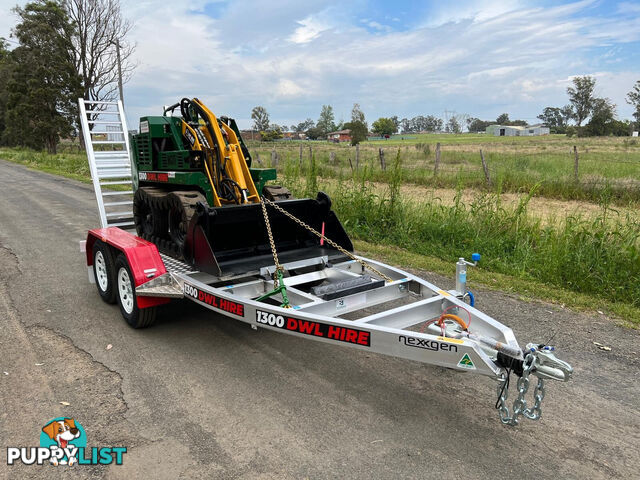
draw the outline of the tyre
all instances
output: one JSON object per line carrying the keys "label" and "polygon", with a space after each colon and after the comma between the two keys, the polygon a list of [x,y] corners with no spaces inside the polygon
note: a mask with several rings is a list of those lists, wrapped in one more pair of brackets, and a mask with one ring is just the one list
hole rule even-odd
{"label": "tyre", "polygon": [[115,262],[115,275],[116,279],[115,284],[116,296],[121,313],[123,317],[132,328],[144,328],[152,325],[155,319],[156,311],[155,307],[140,309],[137,304],[137,300],[135,292],[135,282],[126,258],[123,254],[119,254]]}
{"label": "tyre", "polygon": [[93,262],[93,271],[98,291],[103,301],[112,304],[116,302],[115,275],[115,264],[111,247],[99,240],[96,240],[92,248]]}

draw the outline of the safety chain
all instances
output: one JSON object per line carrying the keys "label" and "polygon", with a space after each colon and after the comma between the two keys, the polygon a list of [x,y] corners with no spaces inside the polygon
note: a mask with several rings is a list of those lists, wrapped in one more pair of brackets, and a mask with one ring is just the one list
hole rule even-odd
{"label": "safety chain", "polygon": [[263,196],[263,202],[261,202],[262,210],[266,226],[271,249],[276,269],[275,269],[273,277],[274,283],[274,290],[279,288],[279,277],[278,272],[282,273],[283,269],[279,262],[277,253],[267,212],[264,200],[266,200]]}
{"label": "safety chain", "polygon": [[[294,216],[275,203],[264,197],[262,204],[265,217],[266,218],[265,202],[301,226],[320,238],[324,239],[328,244],[353,260],[358,262],[365,268],[370,270],[381,277],[387,282],[392,282],[392,279],[364,261],[360,259],[321,233],[317,231],[310,226]],[[267,226],[270,238],[272,249],[274,252],[274,260],[276,261],[276,265],[278,268],[277,258],[275,254],[275,247],[273,243],[270,231],[270,227]]]}
{"label": "safety chain", "polygon": [[523,373],[517,382],[518,397],[514,400],[511,414],[507,405],[509,377],[510,372],[506,373],[505,377],[501,379],[497,389],[498,395],[498,400],[496,404],[501,422],[505,424],[514,426],[518,424],[518,417],[523,416],[532,420],[538,420],[542,414],[541,404],[545,396],[544,381],[542,378],[538,378],[537,384],[534,390],[534,396],[535,402],[533,408],[527,408],[527,402],[525,397],[529,389],[530,380],[529,377],[536,363],[536,357],[532,352],[526,355],[523,365]]}

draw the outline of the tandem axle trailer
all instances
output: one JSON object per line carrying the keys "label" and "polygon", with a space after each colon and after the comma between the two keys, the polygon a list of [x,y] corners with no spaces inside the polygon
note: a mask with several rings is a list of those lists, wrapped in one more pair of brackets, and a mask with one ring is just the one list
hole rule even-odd
{"label": "tandem axle trailer", "polygon": [[[91,140],[95,133],[86,128],[87,150],[103,227],[89,231],[84,247],[90,280],[95,283],[102,300],[118,304],[122,316],[134,329],[152,325],[158,308],[174,299],[190,300],[214,312],[247,324],[254,329],[262,328],[321,342],[335,344],[489,377],[496,380],[499,417],[503,424],[517,425],[522,417],[536,420],[541,417],[546,380],[568,381],[573,367],[556,357],[554,347],[532,342],[521,348],[511,329],[475,308],[473,295],[466,289],[466,269],[480,258],[475,253],[470,263],[461,258],[456,265],[456,289],[446,291],[418,277],[386,264],[352,254],[291,214],[300,204],[298,200],[262,201],[262,208],[273,252],[261,250],[249,258],[217,262],[224,256],[202,256],[185,261],[167,253],[161,253],[157,245],[123,229],[132,226],[126,212],[110,215],[105,197],[114,192],[101,193],[101,185],[131,183],[131,168],[123,154],[102,163],[107,154],[95,156]],[[268,215],[282,228],[291,220],[291,228],[305,228],[321,238],[317,243],[307,242],[299,231],[295,239],[300,245],[276,253]],[[518,377],[515,401],[507,403],[509,379],[512,374]],[[194,234],[194,251],[204,250],[208,243]],[[329,215],[330,201],[323,202],[319,194],[316,207]],[[121,132],[127,132],[121,105],[113,103],[123,124]],[[126,153],[128,145],[123,134],[122,144]],[[209,258],[208,262],[198,263],[197,258]],[[104,104],[101,111],[108,111],[111,104]],[[84,120],[89,118],[81,102]],[[200,228],[192,222],[191,229]],[[265,226],[255,225],[256,231]]]}

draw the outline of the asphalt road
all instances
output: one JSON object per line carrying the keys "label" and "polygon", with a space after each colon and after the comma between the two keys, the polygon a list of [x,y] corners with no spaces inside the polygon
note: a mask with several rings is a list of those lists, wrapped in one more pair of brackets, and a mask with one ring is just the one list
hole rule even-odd
{"label": "asphalt road", "polygon": [[[6,465],[6,447],[38,445],[41,427],[54,416],[71,416],[83,424],[90,446],[128,446],[123,466],[75,466],[70,478],[347,478],[351,479],[402,478],[639,478],[640,460],[637,450],[640,439],[639,335],[596,313],[588,315],[537,302],[525,302],[501,293],[477,291],[478,307],[512,327],[521,344],[553,338],[561,357],[574,365],[575,377],[569,384],[549,382],[542,420],[511,428],[500,425],[495,408],[495,383],[489,379],[265,331],[258,331],[180,300],[161,310],[155,327],[133,331],[122,320],[116,306],[104,304],[89,281],[78,243],[99,222],[91,187],[0,161],[0,440],[0,478],[49,478],[52,466]],[[450,288],[451,281],[418,271],[434,283]],[[599,350],[594,341],[610,347],[610,351]]]}

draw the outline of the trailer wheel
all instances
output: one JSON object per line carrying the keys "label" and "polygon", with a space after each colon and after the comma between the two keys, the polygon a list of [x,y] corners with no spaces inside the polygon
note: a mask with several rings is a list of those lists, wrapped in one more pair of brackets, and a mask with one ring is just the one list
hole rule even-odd
{"label": "trailer wheel", "polygon": [[116,280],[115,284],[117,291],[117,299],[120,309],[122,315],[129,325],[134,328],[144,328],[150,326],[154,322],[156,314],[156,307],[140,309],[137,304],[137,300],[135,292],[135,282],[126,258],[124,254],[120,254],[115,261]]}
{"label": "trailer wheel", "polygon": [[97,239],[92,248],[94,277],[96,281],[96,285],[101,298],[107,303],[112,304],[116,302],[115,279],[115,264],[112,252],[110,246]]}

